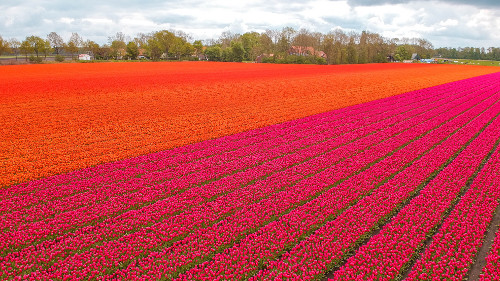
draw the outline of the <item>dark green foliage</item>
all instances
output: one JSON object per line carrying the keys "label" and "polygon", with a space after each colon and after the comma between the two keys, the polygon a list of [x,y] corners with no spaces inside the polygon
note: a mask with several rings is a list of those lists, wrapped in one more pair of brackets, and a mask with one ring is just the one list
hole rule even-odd
{"label": "dark green foliage", "polygon": [[61,55],[56,55],[55,57],[55,61],[59,62],[63,62],[65,59],[65,57]]}

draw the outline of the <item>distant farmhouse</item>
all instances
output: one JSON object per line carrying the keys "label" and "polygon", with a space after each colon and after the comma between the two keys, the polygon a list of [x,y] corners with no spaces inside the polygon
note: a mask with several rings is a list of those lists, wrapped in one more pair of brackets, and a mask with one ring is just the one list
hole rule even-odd
{"label": "distant farmhouse", "polygon": [[314,56],[321,57],[326,59],[327,57],[326,53],[322,51],[317,51],[312,47],[295,46],[291,46],[288,52],[289,55],[308,56],[312,55]]}
{"label": "distant farmhouse", "polygon": [[88,54],[79,54],[78,59],[79,60],[86,61],[90,61],[92,58],[92,56]]}

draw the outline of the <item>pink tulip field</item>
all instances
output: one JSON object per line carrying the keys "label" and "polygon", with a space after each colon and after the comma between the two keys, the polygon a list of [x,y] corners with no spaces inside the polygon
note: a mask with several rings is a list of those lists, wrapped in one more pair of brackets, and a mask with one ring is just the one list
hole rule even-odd
{"label": "pink tulip field", "polygon": [[5,280],[451,280],[463,280],[469,277],[481,251],[486,251],[485,267],[478,268],[481,280],[500,280],[500,229],[489,247],[483,247],[487,233],[499,228],[494,218],[500,207],[500,71],[397,95],[227,136],[14,185],[0,190],[0,279]]}

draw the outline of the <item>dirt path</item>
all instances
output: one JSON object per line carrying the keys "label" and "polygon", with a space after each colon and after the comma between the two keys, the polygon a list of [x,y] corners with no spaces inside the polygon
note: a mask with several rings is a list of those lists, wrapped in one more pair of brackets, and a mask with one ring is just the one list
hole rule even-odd
{"label": "dirt path", "polygon": [[500,225],[500,204],[496,209],[490,225],[486,233],[485,237],[484,242],[477,254],[475,260],[476,261],[469,270],[467,278],[464,280],[478,280],[483,268],[486,264],[486,258],[489,252],[494,241],[495,237]]}

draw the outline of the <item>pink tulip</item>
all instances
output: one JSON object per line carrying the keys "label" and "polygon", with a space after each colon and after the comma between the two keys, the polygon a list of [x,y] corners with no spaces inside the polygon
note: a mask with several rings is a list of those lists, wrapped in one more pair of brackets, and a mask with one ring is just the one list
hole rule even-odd
{"label": "pink tulip", "polygon": [[[477,184],[494,182],[482,174],[493,169],[489,161],[464,197],[457,197],[466,180],[473,174],[498,137],[498,121],[493,121],[500,111],[499,98],[500,73],[455,82],[229,136],[174,149],[115,162],[14,186],[1,190],[0,218],[0,278],[15,279],[126,280],[171,279],[188,280],[257,279],[310,280],[323,275],[330,267],[334,266],[385,218],[393,219],[335,274],[337,279],[380,276],[395,277],[434,226],[443,220],[443,226],[414,269],[434,277],[463,275],[474,254],[481,245],[481,235],[470,230],[486,229],[498,200],[495,187]],[[397,207],[410,198],[430,175],[467,144],[466,148],[404,208]],[[484,271],[495,272],[494,250]],[[449,216],[442,215],[456,198],[460,201]],[[431,264],[427,252],[436,254],[443,258]],[[457,246],[459,251],[448,251]]]}

